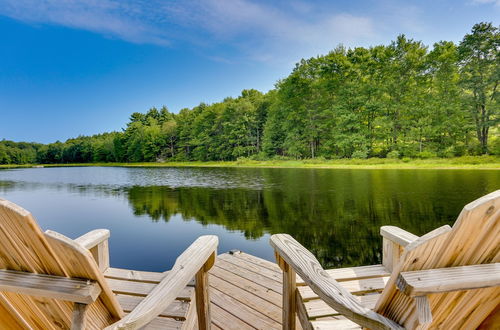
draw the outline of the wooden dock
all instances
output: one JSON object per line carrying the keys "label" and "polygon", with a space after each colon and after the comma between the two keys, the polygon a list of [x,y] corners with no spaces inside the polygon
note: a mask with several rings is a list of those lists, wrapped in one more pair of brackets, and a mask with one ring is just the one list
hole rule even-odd
{"label": "wooden dock", "polygon": [[[214,329],[282,329],[282,272],[276,264],[242,252],[226,253],[219,255],[214,266],[210,271],[209,281],[211,298],[212,325]],[[358,297],[362,304],[372,309],[377,299],[384,287],[390,274],[382,265],[367,266],[327,270],[330,274],[349,291]],[[317,297],[317,295],[298,278],[297,283],[302,302],[299,306],[299,317],[305,317],[312,320],[313,329],[360,329],[361,327],[342,316]],[[297,322],[297,328],[300,329],[300,322]]]}
{"label": "wooden dock", "polygon": [[245,253],[236,252],[234,253],[226,253],[219,255],[214,266],[210,271],[209,281],[211,301],[212,324],[214,329],[281,329],[282,305],[281,291],[282,279],[281,270],[274,264],[270,262]]}
{"label": "wooden dock", "polygon": [[[214,265],[209,272],[212,329],[282,329],[282,272],[275,263],[239,251],[232,253],[225,253],[218,256]],[[108,268],[105,273],[108,282],[126,313],[130,312],[152,289],[166,274],[112,268]],[[367,266],[329,270],[327,271],[349,291],[355,295],[368,307],[373,307],[390,274],[382,265]],[[361,329],[358,325],[346,319],[317,297],[298,277],[297,284],[301,298],[299,305],[299,317],[305,317],[311,320],[312,329]],[[167,308],[159,317],[149,324],[148,329],[196,329],[196,310],[194,302],[194,281],[183,292],[176,302]],[[297,328],[300,329],[300,322],[297,321]]]}
{"label": "wooden dock", "polygon": [[300,323],[304,330],[323,329],[360,329],[360,327],[329,306],[333,306],[364,327],[377,328],[399,328],[403,325],[410,329],[433,327],[452,328],[496,328],[499,318],[498,226],[500,203],[500,189],[467,205],[453,227],[443,226],[419,238],[397,227],[383,226],[380,231],[383,238],[382,265],[376,265],[324,270],[317,259],[289,234],[272,235],[270,242],[275,251],[278,264],[238,251],[216,255],[218,239],[215,235],[204,235],[195,240],[177,259],[171,270],[164,272],[137,271],[109,267],[108,242],[109,230],[97,229],[72,240],[54,231],[42,232],[29,212],[8,201],[0,200],[0,248],[3,257],[0,261],[0,317],[2,329],[35,328],[53,329],[66,328],[84,329],[123,328],[192,330],[196,329],[293,329]]}

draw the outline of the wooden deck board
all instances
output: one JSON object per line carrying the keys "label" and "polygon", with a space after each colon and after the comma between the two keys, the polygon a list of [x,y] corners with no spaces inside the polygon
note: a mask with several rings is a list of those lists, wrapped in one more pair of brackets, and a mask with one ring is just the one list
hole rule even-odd
{"label": "wooden deck board", "polygon": [[[215,265],[210,271],[209,284],[211,288],[211,307],[213,329],[281,329],[282,309],[281,311],[282,272],[276,264],[242,252],[220,254],[217,258]],[[381,265],[328,270],[330,274],[340,281],[345,288],[358,296],[357,297],[366,307],[373,308],[381,290],[387,281],[388,271]],[[305,296],[307,301],[304,306],[309,315],[313,329],[359,329],[360,327],[339,314],[323,302],[298,278],[300,294]],[[297,319],[297,329],[301,327]]]}
{"label": "wooden deck board", "polygon": [[[212,329],[281,329],[282,307],[281,291],[282,287],[282,272],[276,264],[242,252],[220,254],[217,258],[214,267],[209,271]],[[144,272],[113,268],[109,268],[105,273],[106,279],[126,312],[132,310],[167,273]],[[387,279],[387,271],[380,265],[330,270],[327,271],[340,281],[345,288],[355,294],[365,306],[372,308]],[[303,309],[307,311],[313,329],[345,329],[360,328],[322,302],[308,286],[298,286],[299,292],[303,299]],[[148,329],[164,328],[173,329],[187,329],[196,328],[195,319],[187,314],[195,314],[193,299],[194,288],[191,283],[170,307],[161,313],[160,317],[148,326]],[[297,319],[297,328],[301,330],[300,323]],[[190,326],[186,320],[192,320]]]}
{"label": "wooden deck board", "polygon": [[282,301],[281,294],[276,292],[265,286],[260,285],[256,285],[256,282],[251,281],[243,277],[241,277],[216,266],[211,271],[211,277],[209,278],[215,277],[219,278],[225,281],[229,280],[231,284],[251,293],[279,307],[282,305]]}
{"label": "wooden deck board", "polygon": [[248,261],[241,258],[236,255],[238,254],[229,255],[231,254],[223,254],[218,257],[218,259],[224,260],[237,266],[247,270],[253,273],[261,275],[275,281],[281,282],[282,276],[280,272],[277,272]]}
{"label": "wooden deck board", "polygon": [[[231,298],[226,299],[231,301],[228,306],[237,301],[259,312],[258,316],[271,318],[277,322],[281,322],[281,308],[263,299],[258,296],[248,292],[234,285],[216,277],[211,276],[210,279],[212,287],[224,295]],[[218,304],[226,310],[225,305]],[[219,299],[219,303],[222,303]]]}
{"label": "wooden deck board", "polygon": [[255,329],[281,329],[281,302],[281,272],[277,266],[270,262],[244,253],[237,252],[232,254],[227,253],[219,255],[214,266],[210,271],[209,283],[211,289],[212,324],[222,329],[238,329],[242,328]]}
{"label": "wooden deck board", "polygon": [[220,259],[216,261],[216,266],[226,271],[234,274],[240,277],[240,278],[244,278],[251,282],[259,284],[281,295],[282,287],[281,280],[279,281],[270,278],[263,275],[257,272],[253,271],[247,269],[226,261],[227,260],[220,260]]}
{"label": "wooden deck board", "polygon": [[[116,296],[121,306],[125,313],[132,311],[161,280],[167,273],[160,273],[139,271],[114,268],[108,268],[104,273],[106,280]],[[180,296],[143,329],[151,330],[158,329],[179,329],[184,330],[191,329],[196,322],[196,309],[192,301],[194,298],[194,288],[191,283],[181,292]]]}

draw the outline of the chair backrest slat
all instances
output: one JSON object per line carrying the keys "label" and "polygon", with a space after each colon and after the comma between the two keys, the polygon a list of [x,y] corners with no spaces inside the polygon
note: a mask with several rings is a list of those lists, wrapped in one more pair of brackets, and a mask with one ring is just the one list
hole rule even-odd
{"label": "chair backrest slat", "polygon": [[[500,262],[500,189],[479,199],[465,206],[452,228],[445,226],[439,228],[409,244],[405,249],[399,263],[394,269],[391,277],[377,303],[375,311],[392,319],[407,328],[412,329],[419,326],[414,299],[406,296],[397,289],[395,283],[400,272],[407,271],[480,264]],[[500,302],[500,288],[492,288],[471,290],[429,295],[429,300],[433,318],[430,327],[450,328],[477,328],[495,309]]]}
{"label": "chair backrest slat", "polygon": [[[88,309],[88,326],[94,328],[101,328],[110,324],[123,316],[123,312],[118,302],[103,277],[89,251],[85,249],[66,237],[52,233],[43,233],[34,219],[29,212],[11,202],[0,199],[0,268],[21,271],[70,277],[79,277],[97,281],[101,286],[102,292],[98,299]],[[60,300],[30,296],[9,292],[2,292],[0,302],[0,318],[7,317],[20,320],[31,327],[42,329],[58,329],[71,327],[72,303]]]}

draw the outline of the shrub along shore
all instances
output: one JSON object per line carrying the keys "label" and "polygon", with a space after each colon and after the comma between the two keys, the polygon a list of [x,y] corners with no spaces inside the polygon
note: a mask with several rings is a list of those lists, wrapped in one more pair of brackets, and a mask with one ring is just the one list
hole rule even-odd
{"label": "shrub along shore", "polygon": [[256,160],[241,158],[235,161],[212,161],[202,162],[198,161],[184,162],[145,162],[123,163],[114,162],[98,163],[45,164],[0,165],[0,168],[58,167],[96,166],[119,167],[236,167],[259,168],[310,168],[355,169],[500,169],[500,157],[494,156],[464,156],[466,157],[422,159],[411,159],[407,158],[399,159],[378,158],[360,159],[343,159],[327,160],[319,158],[315,159],[292,160],[288,159]]}

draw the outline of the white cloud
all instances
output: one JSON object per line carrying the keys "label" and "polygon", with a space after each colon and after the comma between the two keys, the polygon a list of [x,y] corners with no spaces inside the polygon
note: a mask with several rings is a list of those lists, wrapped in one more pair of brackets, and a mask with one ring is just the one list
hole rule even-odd
{"label": "white cloud", "polygon": [[[321,8],[314,8],[307,2],[294,1],[287,11],[269,5],[243,0],[205,0],[190,2],[197,10],[184,12],[178,17],[183,24],[200,26],[219,42],[234,43],[241,48],[254,59],[261,61],[271,61],[280,58],[286,60],[296,60],[303,56],[312,56],[329,51],[340,42],[351,46],[362,40],[366,40],[375,34],[371,18],[335,12],[321,12]],[[309,12],[307,16],[303,15],[305,11]]]}
{"label": "white cloud", "polygon": [[500,0],[472,0],[472,3],[477,4],[495,4],[496,6],[500,6]]}
{"label": "white cloud", "polygon": [[29,0],[0,0],[0,14],[26,22],[55,24],[75,28],[82,29],[120,38],[127,41],[141,43],[168,44],[168,39],[163,36],[151,22],[144,20],[142,7],[137,4],[110,0],[47,0],[43,1]]}
{"label": "white cloud", "polygon": [[[303,56],[313,56],[320,53],[325,53],[339,43],[354,45],[375,35],[373,21],[368,17],[333,11],[301,0],[294,0],[279,6],[248,0],[192,0],[182,1],[138,0],[134,1],[112,0],[0,0],[0,14],[25,22],[54,24],[91,31],[131,42],[164,45],[179,42],[191,42],[211,48],[215,45],[223,45],[231,51],[235,51],[259,61],[294,61]],[[215,58],[224,59],[224,54],[208,54]]]}

